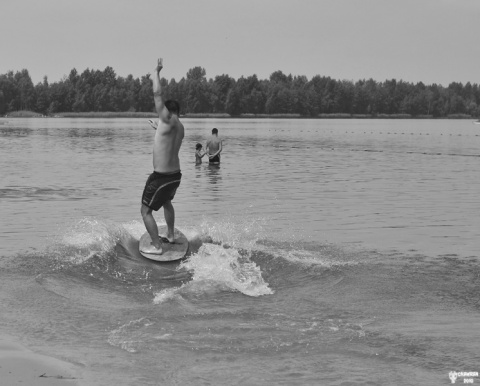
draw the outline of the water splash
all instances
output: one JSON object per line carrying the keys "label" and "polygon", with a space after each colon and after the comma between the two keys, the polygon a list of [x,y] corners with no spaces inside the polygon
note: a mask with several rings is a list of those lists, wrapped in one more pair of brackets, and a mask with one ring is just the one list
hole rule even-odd
{"label": "water splash", "polygon": [[220,246],[213,244],[206,244],[201,247],[199,251],[188,260],[182,264],[183,267],[193,271],[193,281],[196,282],[215,284],[226,289],[236,290],[246,295],[253,296],[257,296],[273,294],[267,283],[263,280],[260,268],[246,257],[241,255],[236,249],[226,249]]}
{"label": "water splash", "polygon": [[247,257],[242,255],[235,249],[230,248],[226,249],[224,247],[214,244],[205,244],[200,247],[199,251],[184,262],[180,264],[179,269],[184,269],[189,271],[192,275],[191,281],[179,287],[165,289],[155,294],[154,303],[159,304],[170,301],[175,300],[181,301],[184,297],[189,297],[192,293],[196,296],[204,294],[214,294],[220,291],[237,291],[245,295],[255,297],[273,294],[274,292],[262,278],[261,269]]}
{"label": "water splash", "polygon": [[265,236],[265,230],[267,222],[265,218],[255,218],[250,216],[242,217],[232,215],[228,215],[222,220],[214,220],[204,219],[200,227],[203,233],[209,236],[213,242],[222,245],[239,249],[251,250],[256,246],[256,242]]}
{"label": "water splash", "polygon": [[[226,221],[211,223],[202,223],[200,227],[184,229],[194,245],[197,239],[198,245],[191,256],[174,270],[180,272],[188,272],[191,278],[189,282],[178,287],[163,289],[154,295],[154,303],[159,304],[174,300],[182,300],[192,295],[217,293],[221,291],[237,291],[248,296],[260,296],[274,293],[262,277],[261,269],[249,257],[249,252],[254,246],[262,230],[261,223],[245,219],[234,223]],[[57,262],[57,269],[65,264],[82,265],[90,261],[94,265],[85,265],[87,273],[101,276],[102,280],[113,279],[115,283],[124,281],[148,284],[155,283],[155,277],[150,278],[150,271],[146,273],[138,271],[143,265],[134,259],[125,258],[125,253],[130,253],[131,241],[139,238],[144,231],[144,225],[137,221],[121,224],[102,219],[90,218],[83,218],[57,237],[56,243],[52,247],[52,255]],[[212,244],[203,240],[213,241]]]}
{"label": "water splash", "polygon": [[283,258],[288,261],[294,263],[307,267],[332,268],[347,266],[358,265],[358,261],[353,260],[353,258],[345,254],[339,254],[338,252],[325,248],[320,248],[319,250],[313,251],[302,249],[295,249],[291,250],[277,249],[273,250],[269,249],[269,253],[277,257]]}
{"label": "water splash", "polygon": [[48,248],[51,255],[64,262],[75,264],[81,264],[88,260],[95,255],[104,255],[114,249],[121,239],[127,237],[128,231],[122,226],[106,220],[101,220],[93,218],[83,218],[57,236],[52,245]]}
{"label": "water splash", "polygon": [[159,292],[155,294],[154,300],[154,304],[159,304],[181,297],[179,293],[183,286],[176,288],[170,288],[164,289]]}
{"label": "water splash", "polygon": [[149,319],[143,317],[137,320],[129,321],[128,323],[124,324],[110,332],[107,340],[109,344],[113,346],[118,347],[130,353],[138,353],[139,348],[146,338],[145,339],[144,333],[144,329],[147,328],[153,324]]}

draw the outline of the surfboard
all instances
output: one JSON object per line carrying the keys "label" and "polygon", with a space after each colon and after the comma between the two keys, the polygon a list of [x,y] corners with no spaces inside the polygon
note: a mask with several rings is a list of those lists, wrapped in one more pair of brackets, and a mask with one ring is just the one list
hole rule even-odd
{"label": "surfboard", "polygon": [[[175,237],[175,243],[162,243],[163,252],[161,255],[151,254],[146,253],[142,252],[142,247],[150,245],[151,241],[150,235],[146,231],[141,237],[139,243],[139,251],[141,255],[150,260],[161,262],[168,262],[178,260],[183,258],[187,254],[189,247],[189,243],[187,238],[182,232],[175,228],[174,239]],[[167,234],[167,226],[159,226],[159,234],[163,235]]]}

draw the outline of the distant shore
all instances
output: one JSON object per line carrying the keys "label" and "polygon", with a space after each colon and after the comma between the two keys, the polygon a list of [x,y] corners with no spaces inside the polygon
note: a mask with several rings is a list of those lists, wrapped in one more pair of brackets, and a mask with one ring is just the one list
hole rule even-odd
{"label": "distant shore", "polygon": [[[235,117],[225,113],[198,113],[200,114],[188,113],[180,116],[183,118],[203,118],[226,119],[234,118],[249,119],[471,119],[479,119],[467,114],[452,114],[445,117],[434,117],[431,115],[418,115],[414,116],[409,114],[351,114],[343,113],[321,114],[314,116],[303,116],[299,114],[243,114]],[[8,113],[3,117],[8,118],[37,118],[41,117],[50,118],[157,118],[158,114],[151,112],[61,112],[51,115],[44,115],[31,111],[23,110]]]}

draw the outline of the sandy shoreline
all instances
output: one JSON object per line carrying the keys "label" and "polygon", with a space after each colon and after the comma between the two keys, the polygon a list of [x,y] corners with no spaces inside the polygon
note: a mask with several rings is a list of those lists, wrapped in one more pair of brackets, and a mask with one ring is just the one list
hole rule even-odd
{"label": "sandy shoreline", "polygon": [[20,384],[24,386],[49,385],[82,385],[78,366],[55,358],[33,352],[19,344],[14,340],[5,336],[0,336],[0,379],[2,385],[7,386]]}

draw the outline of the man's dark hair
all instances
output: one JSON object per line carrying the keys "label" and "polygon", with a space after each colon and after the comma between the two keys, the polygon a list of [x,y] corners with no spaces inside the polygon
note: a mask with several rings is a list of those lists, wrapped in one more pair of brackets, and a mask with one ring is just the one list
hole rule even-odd
{"label": "man's dark hair", "polygon": [[212,134],[218,134],[218,132],[217,128],[213,128],[212,130]]}
{"label": "man's dark hair", "polygon": [[168,100],[165,102],[165,106],[170,113],[173,113],[179,115],[180,111],[180,106],[178,102],[174,100]]}

